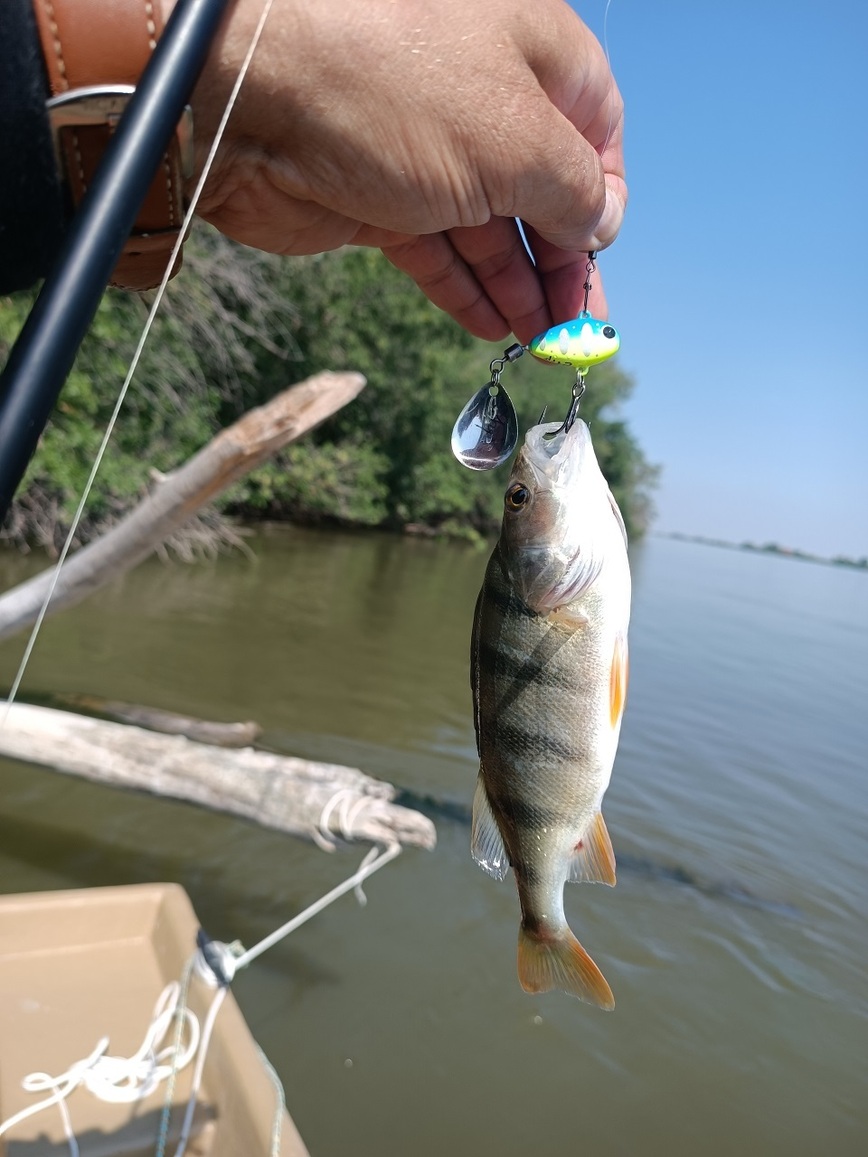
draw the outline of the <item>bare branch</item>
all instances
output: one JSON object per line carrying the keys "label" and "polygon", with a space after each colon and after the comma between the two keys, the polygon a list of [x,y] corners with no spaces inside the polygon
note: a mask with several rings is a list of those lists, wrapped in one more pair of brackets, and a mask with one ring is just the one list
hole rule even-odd
{"label": "bare branch", "polygon": [[[289,443],[308,432],[357,396],[366,383],[363,375],[350,372],[334,373],[325,371],[280,393],[265,405],[251,411],[222,432],[179,469],[164,477],[144,501],[107,533],[70,556],[61,573],[48,611],[52,614],[75,605],[109,581],[135,566],[188,522],[202,506]],[[0,639],[5,639],[33,624],[52,581],[53,568],[0,596]]]}

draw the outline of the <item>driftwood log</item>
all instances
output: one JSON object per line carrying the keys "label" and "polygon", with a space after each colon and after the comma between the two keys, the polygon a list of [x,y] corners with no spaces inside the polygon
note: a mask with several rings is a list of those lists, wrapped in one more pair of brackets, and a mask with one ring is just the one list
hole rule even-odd
{"label": "driftwood log", "polygon": [[[248,749],[233,750],[129,726],[33,705],[13,704],[0,728],[0,755],[45,766],[97,782],[180,799],[253,820],[262,825],[323,843],[329,836],[384,844],[393,842],[430,849],[436,842],[435,826],[425,815],[393,803],[397,789],[356,769]],[[0,701],[0,719],[6,706]]]}
{"label": "driftwood log", "polygon": [[[216,437],[177,470],[163,477],[154,491],[109,532],[71,555],[63,566],[48,608],[49,615],[75,605],[100,587],[138,564],[193,517],[198,509],[285,446],[319,424],[356,397],[366,384],[363,375],[351,372],[322,372],[276,395],[267,404],[250,411]],[[53,567],[0,596],[0,641],[34,624],[55,574]]]}
{"label": "driftwood log", "polygon": [[231,722],[202,720],[162,709],[107,699],[99,696],[76,693],[50,695],[45,706],[58,706],[62,709],[92,715],[115,722],[140,726],[149,730],[171,735],[180,735],[203,743],[224,747],[240,748],[253,745],[262,733],[262,729],[255,721]]}

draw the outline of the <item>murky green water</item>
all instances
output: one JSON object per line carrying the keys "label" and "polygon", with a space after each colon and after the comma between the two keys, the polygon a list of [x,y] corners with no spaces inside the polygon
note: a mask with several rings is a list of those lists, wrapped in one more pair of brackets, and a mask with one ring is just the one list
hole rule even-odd
{"label": "murky green water", "polygon": [[[616,890],[572,885],[566,892],[571,923],[612,984],[618,1008],[609,1016],[561,995],[528,998],[514,977],[518,906],[511,881],[497,884],[474,868],[461,818],[435,815],[440,843],[434,854],[407,852],[369,883],[367,909],[346,897],[255,963],[233,986],[253,1030],[286,1084],[289,1108],[315,1157],[383,1157],[592,1152],[598,1157],[863,1154],[868,1151],[868,897],[865,885],[868,825],[868,575],[653,539],[633,554],[636,588],[629,706],[606,813],[620,867]],[[269,746],[352,765],[449,804],[469,805],[476,772],[467,673],[469,622],[486,555],[460,546],[384,537],[280,531],[255,539],[256,561],[237,556],[194,568],[149,563],[92,602],[46,625],[23,692],[87,692],[216,719],[257,719]],[[331,856],[288,838],[182,805],[103,789],[18,764],[0,762],[0,888],[10,891],[168,879],[184,884],[211,935],[253,943],[351,872],[361,853]],[[7,686],[23,643],[0,646],[0,674]],[[4,587],[27,568],[18,559],[0,558]]]}

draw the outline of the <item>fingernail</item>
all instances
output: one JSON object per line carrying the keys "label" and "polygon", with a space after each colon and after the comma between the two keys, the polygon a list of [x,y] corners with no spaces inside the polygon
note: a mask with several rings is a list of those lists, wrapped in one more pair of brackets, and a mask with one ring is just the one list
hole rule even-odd
{"label": "fingernail", "polygon": [[605,248],[611,244],[617,236],[622,224],[624,215],[624,207],[621,201],[613,191],[607,185],[604,210],[597,225],[594,236],[594,246],[601,249]]}

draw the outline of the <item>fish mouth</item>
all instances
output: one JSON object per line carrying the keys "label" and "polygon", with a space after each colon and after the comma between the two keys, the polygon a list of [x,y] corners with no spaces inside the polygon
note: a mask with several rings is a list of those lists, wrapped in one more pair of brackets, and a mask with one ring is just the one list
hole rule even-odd
{"label": "fish mouth", "polygon": [[547,478],[552,476],[552,466],[559,472],[573,456],[584,457],[584,453],[590,445],[590,434],[588,426],[577,417],[567,431],[562,423],[542,423],[532,427],[527,432],[525,438],[525,449],[531,464],[542,469]]}

